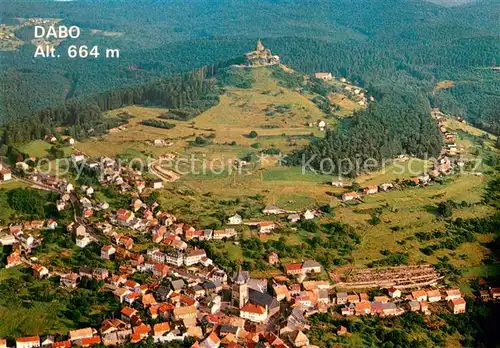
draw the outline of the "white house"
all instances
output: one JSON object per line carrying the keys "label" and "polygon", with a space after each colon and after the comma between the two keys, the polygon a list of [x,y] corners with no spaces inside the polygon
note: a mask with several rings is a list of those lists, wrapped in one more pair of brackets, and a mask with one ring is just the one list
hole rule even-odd
{"label": "white house", "polygon": [[268,316],[267,312],[267,308],[257,305],[249,303],[245,304],[240,310],[240,317],[255,322],[262,322],[266,321]]}
{"label": "white house", "polygon": [[7,169],[4,169],[0,171],[0,181],[8,181],[12,179],[12,175],[11,171]]}
{"label": "white house", "polygon": [[238,214],[236,212],[236,214],[228,218],[228,224],[233,225],[238,225],[242,223],[242,217]]}
{"label": "white house", "polygon": [[81,153],[76,153],[71,156],[71,160],[76,163],[76,162],[80,162],[84,160],[85,158],[83,154]]}
{"label": "white house", "polygon": [[392,287],[388,289],[388,293],[391,298],[398,298],[402,296],[402,294],[400,290]]}
{"label": "white house", "polygon": [[303,215],[304,219],[306,220],[310,220],[315,218],[314,212],[313,214],[310,210],[306,210],[306,211]]}
{"label": "white house", "polygon": [[259,222],[258,227],[259,233],[269,233],[276,228],[274,222],[269,221]]}

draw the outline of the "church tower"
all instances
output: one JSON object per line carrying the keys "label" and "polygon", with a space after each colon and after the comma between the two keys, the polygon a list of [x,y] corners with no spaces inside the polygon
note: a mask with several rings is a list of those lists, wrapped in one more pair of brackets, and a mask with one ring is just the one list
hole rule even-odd
{"label": "church tower", "polygon": [[248,299],[248,285],[249,275],[248,271],[242,271],[240,266],[237,275],[236,273],[232,279],[231,296],[231,301],[232,305],[239,308],[243,307],[246,303]]}

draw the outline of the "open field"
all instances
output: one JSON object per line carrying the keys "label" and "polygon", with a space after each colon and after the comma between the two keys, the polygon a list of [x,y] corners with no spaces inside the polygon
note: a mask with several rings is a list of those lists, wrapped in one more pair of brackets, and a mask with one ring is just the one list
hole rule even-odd
{"label": "open field", "polygon": [[[19,300],[6,302],[4,296],[0,300],[0,316],[2,325],[0,325],[0,336],[5,337],[17,337],[30,335],[66,333],[74,327],[71,322],[61,318],[60,311],[64,311],[67,308],[63,304],[57,301],[51,301],[47,302],[39,301],[34,302],[30,301],[23,303]],[[26,275],[22,268],[16,267],[12,269],[2,269],[0,272],[0,280],[3,284],[8,281],[21,282],[25,281],[20,279],[26,277]],[[17,299],[27,296],[32,289],[27,289],[21,286],[17,291]],[[44,280],[36,285],[39,290],[53,286],[50,280]]]}
{"label": "open field", "polygon": [[329,96],[330,101],[341,108],[335,114],[341,117],[343,117],[351,115],[355,111],[364,109],[364,107],[355,102],[344,95],[339,93],[334,93]]}
{"label": "open field", "polygon": [[[314,104],[301,94],[278,86],[277,81],[270,77],[270,69],[252,69],[254,82],[252,89],[227,88],[219,104],[187,122],[168,120],[177,126],[168,130],[138,124],[145,119],[157,119],[167,109],[131,106],[111,111],[110,116],[126,111],[134,116],[125,130],[113,132],[101,138],[82,141],[77,143],[76,148],[91,156],[104,155],[112,156],[131,148],[141,151],[151,152],[155,156],[174,151],[181,154],[192,153],[213,157],[236,158],[254,150],[251,145],[259,142],[260,149],[275,147],[285,152],[290,152],[291,138],[298,137],[292,141],[297,145],[305,144],[308,140],[299,138],[312,134],[321,135],[320,131],[305,124],[325,118],[323,114]],[[213,133],[212,145],[201,147],[190,147],[188,143],[198,136],[207,136]],[[291,106],[285,113],[276,112],[272,115],[266,115],[266,109],[286,104]],[[150,143],[157,139],[163,139],[167,142],[172,142],[173,146],[157,147]],[[258,135],[255,139],[246,136],[254,129]]]}

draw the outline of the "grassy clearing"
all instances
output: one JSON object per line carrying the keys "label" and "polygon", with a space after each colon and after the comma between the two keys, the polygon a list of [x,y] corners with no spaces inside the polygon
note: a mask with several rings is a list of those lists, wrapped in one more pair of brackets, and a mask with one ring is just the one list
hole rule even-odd
{"label": "grassy clearing", "polygon": [[[35,302],[7,301],[0,295],[0,317],[2,318],[0,328],[0,337],[18,337],[30,335],[51,334],[65,334],[74,327],[71,322],[61,318],[60,312],[65,310],[64,305],[57,301],[49,302]],[[10,279],[20,281],[26,275],[21,268],[17,267],[10,269],[4,269],[0,271],[0,280],[4,282]],[[17,295],[21,298],[29,295],[28,290],[24,287],[19,287]],[[40,290],[43,286],[52,287],[53,285],[50,280],[41,280],[38,285]]]}
{"label": "grassy clearing", "polygon": [[[183,154],[194,153],[204,154],[211,158],[219,157],[236,158],[256,149],[250,148],[253,143],[260,143],[262,149],[275,147],[287,152],[291,151],[289,137],[314,134],[321,135],[320,131],[305,125],[325,118],[323,113],[306,97],[296,92],[279,87],[276,80],[270,77],[271,71],[266,68],[252,70],[254,83],[251,89],[229,87],[221,97],[220,103],[188,122],[169,120],[177,126],[169,130],[141,125],[141,120],[157,118],[168,109],[131,106],[109,112],[110,117],[125,111],[134,116],[125,130],[117,131],[102,137],[78,142],[75,147],[91,156],[113,156],[129,149],[151,152],[155,156],[170,152],[175,152]],[[202,147],[189,147],[189,143],[197,136],[207,136],[215,132],[215,138],[212,139],[213,145]],[[276,112],[271,116],[264,111],[274,105],[286,105],[291,105],[284,113]],[[166,147],[156,147],[151,143],[156,139],[164,139],[174,145]],[[246,137],[253,130],[257,131],[258,138]],[[299,138],[295,141],[297,145],[305,144],[308,140]]]}

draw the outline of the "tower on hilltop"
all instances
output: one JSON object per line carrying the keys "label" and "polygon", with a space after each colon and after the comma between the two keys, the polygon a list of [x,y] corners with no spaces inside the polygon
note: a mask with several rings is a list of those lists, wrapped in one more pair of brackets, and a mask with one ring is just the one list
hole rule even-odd
{"label": "tower on hilltop", "polygon": [[246,66],[251,67],[256,67],[274,65],[280,64],[280,56],[272,54],[270,49],[265,48],[260,39],[257,42],[255,50],[245,54],[246,58]]}

